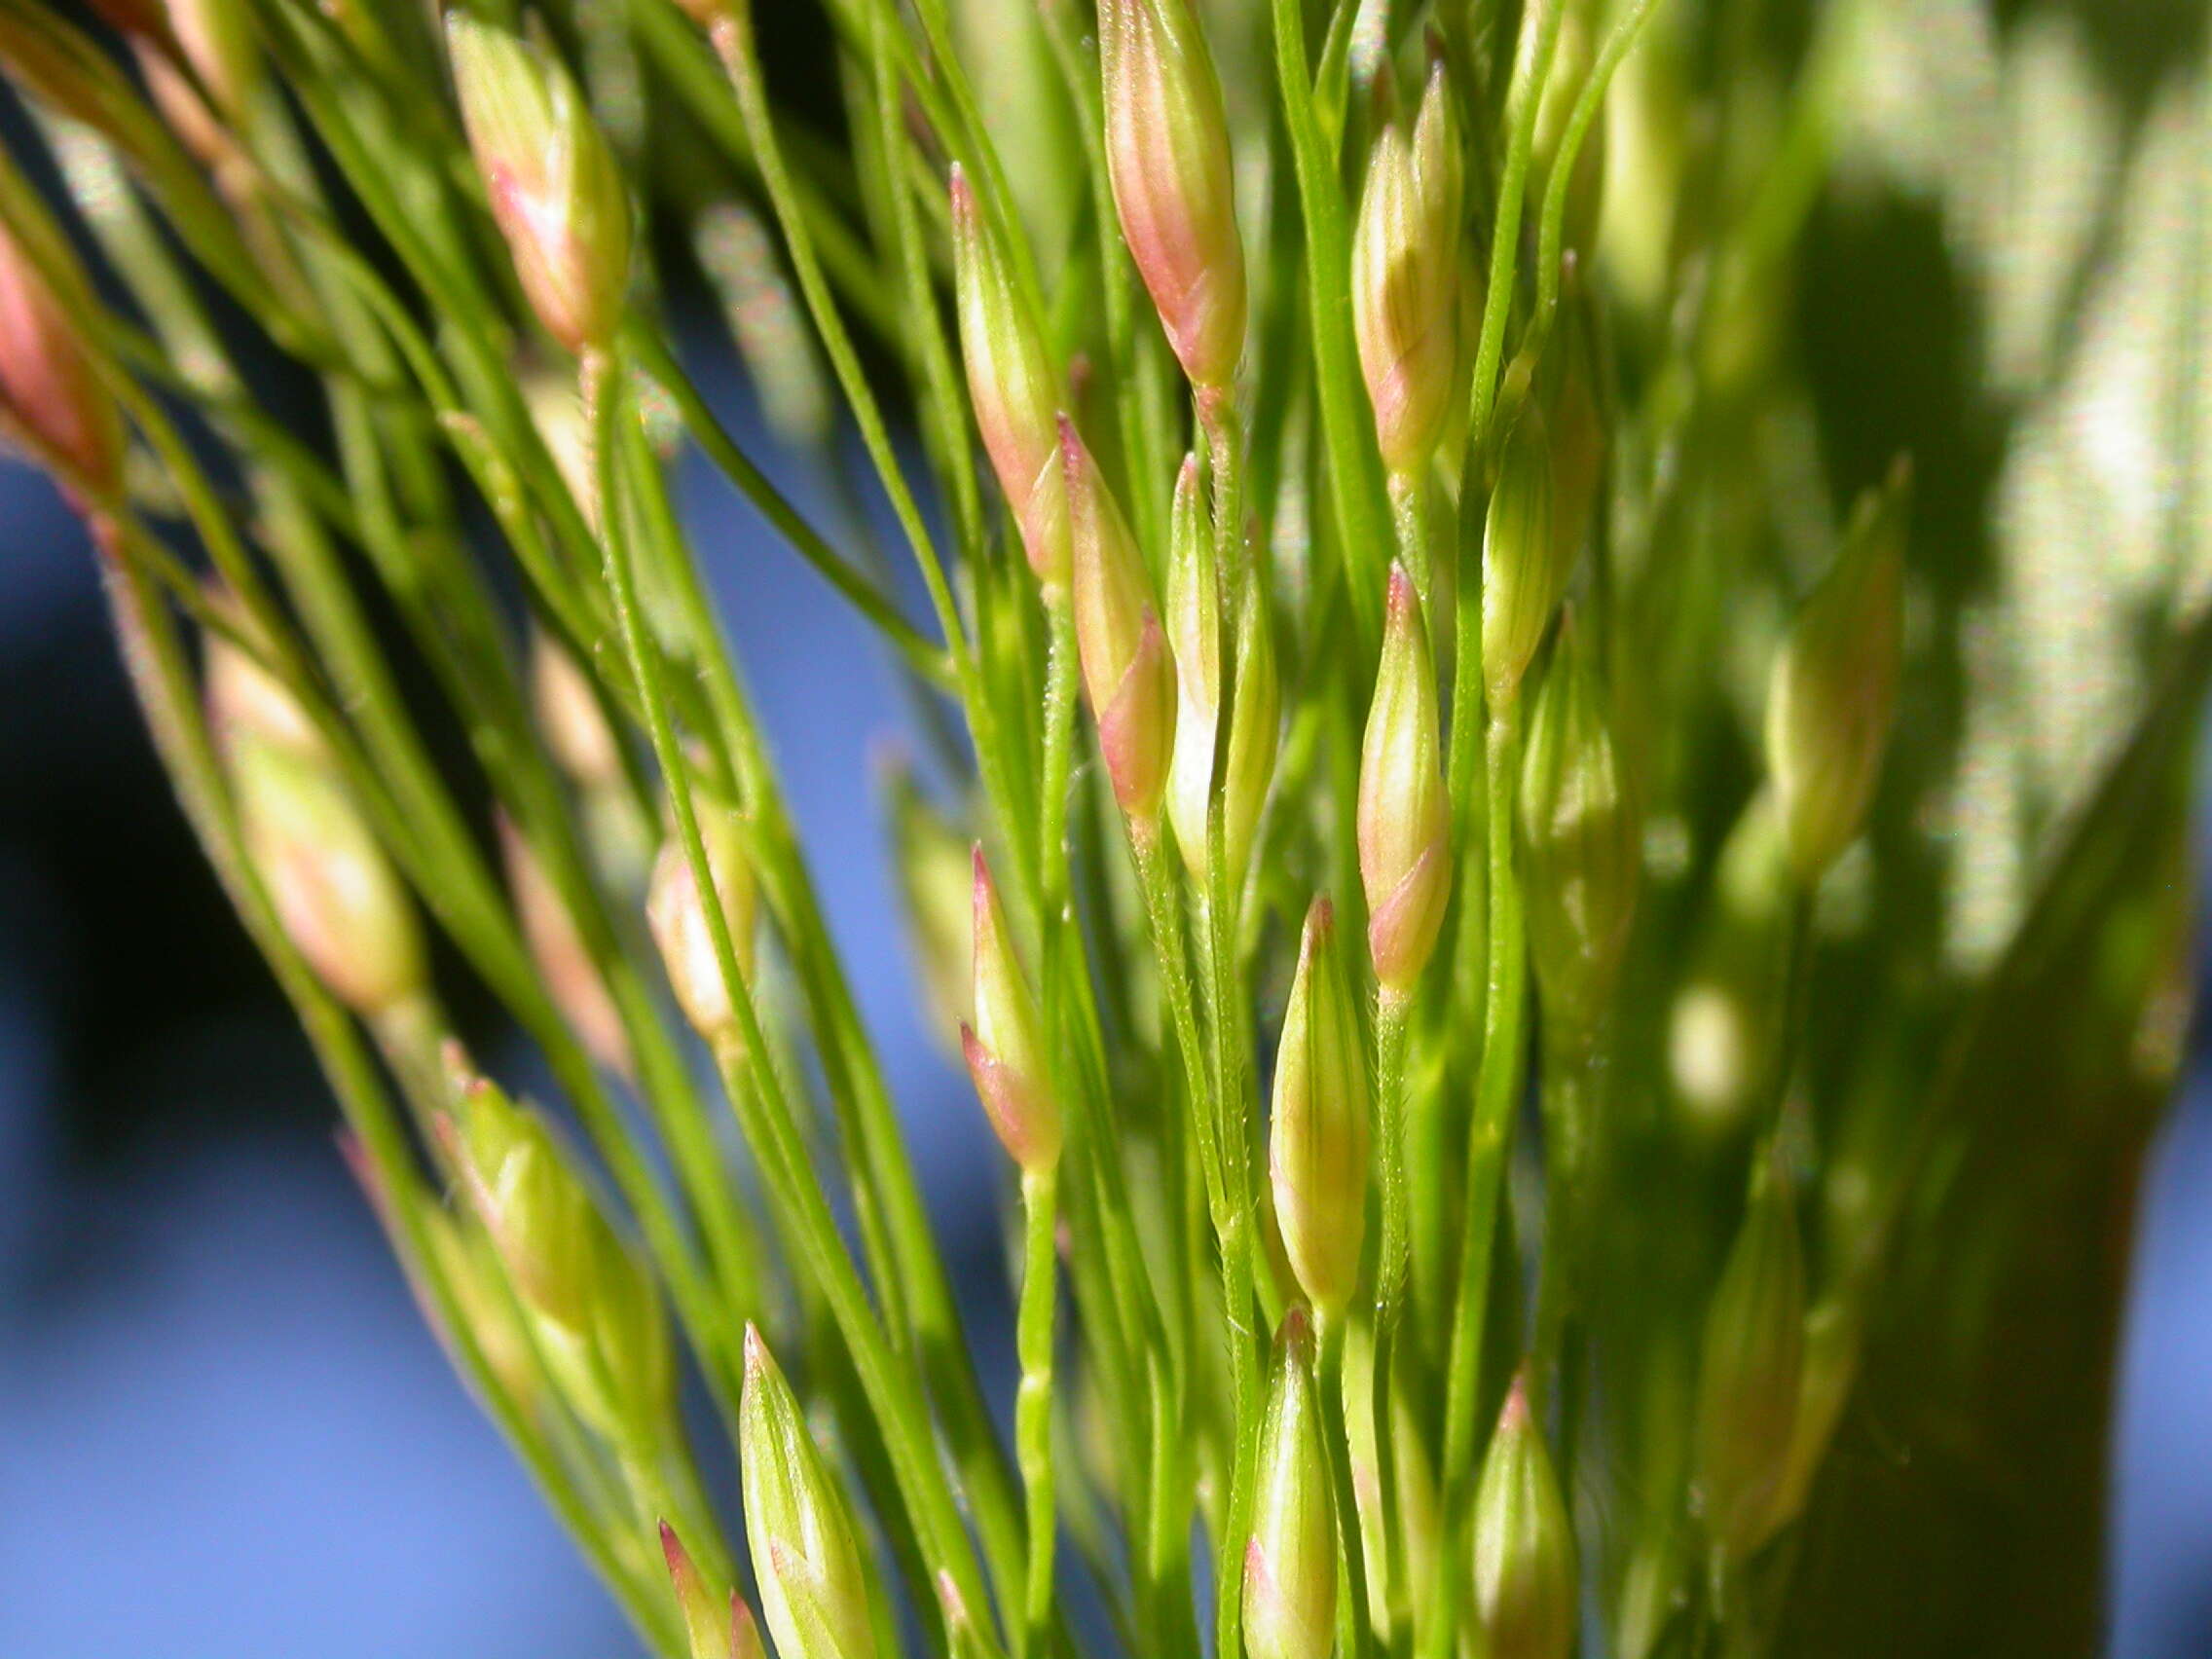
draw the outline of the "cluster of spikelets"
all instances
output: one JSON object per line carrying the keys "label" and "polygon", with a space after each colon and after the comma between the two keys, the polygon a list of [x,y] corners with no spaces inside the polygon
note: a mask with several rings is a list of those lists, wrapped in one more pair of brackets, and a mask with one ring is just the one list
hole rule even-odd
{"label": "cluster of spikelets", "polygon": [[[881,307],[844,218],[768,97],[747,0],[618,7],[742,163],[782,235],[746,241],[751,319],[825,351],[930,589],[940,644],[775,492],[692,389],[641,291],[636,179],[555,46],[582,30],[335,0],[107,0],[100,36],[29,0],[0,0],[0,46],[140,323],[110,305],[18,167],[0,174],[0,389],[11,433],[59,479],[94,532],[134,682],[196,827],[332,1071],[360,1176],[454,1355],[648,1637],[695,1659],[760,1649],[679,1411],[678,1330],[737,1445],[752,1584],[781,1659],[866,1659],[896,1640],[902,1610],[939,1652],[1038,1656],[1091,1635],[1062,1592],[1101,1596],[1132,1652],[1195,1652],[1209,1601],[1223,1652],[1560,1659],[1596,1605],[1628,1654],[1735,1617],[1737,1587],[1801,1509],[1853,1376],[1858,1285],[1810,1294],[1781,1121],[1795,1009],[1758,1058],[1740,1230],[1710,1290],[1694,1380],[1646,1426],[1649,1529],[1628,1535],[1598,1493],[1638,1451],[1596,1453],[1580,1310],[1608,1218],[1591,1171],[1645,850],[1638,752],[1592,546],[1606,536],[1609,386],[1603,298],[1575,276],[1598,214],[1600,100],[1650,6],[1628,5],[1603,41],[1583,5],[1434,6],[1428,42],[1343,3],[1310,62],[1299,4],[1273,8],[1298,231],[1249,267],[1236,130],[1193,0],[1046,5],[1099,236],[1088,293],[1049,311],[1036,248],[936,3],[833,3],[868,225],[958,558],[941,564],[840,312]],[[973,850],[908,780],[897,796],[902,872],[936,999],[1020,1182],[1020,1302],[1012,1468],[985,1410],[868,1044],[666,488],[669,428],[681,427],[884,633],[926,705],[951,691],[973,749]],[[1792,899],[1787,980],[1800,978],[1811,895],[1866,820],[1899,677],[1902,478],[1868,496],[1771,665],[1760,825]],[[543,1051],[612,1195],[547,1118],[479,1073],[439,1002],[418,903]],[[378,580],[457,714],[496,805],[502,883],[401,704],[353,584]],[[224,290],[326,393],[327,444],[261,409],[203,309]],[[457,473],[489,510],[529,600],[523,636],[464,544]],[[1544,1194],[1532,1317],[1521,1309],[1523,1229],[1505,1180],[1515,1145]],[[744,1141],[726,1146],[663,1003],[697,1036]],[[1529,1032],[1540,1030],[1540,1148],[1521,1124]],[[179,407],[233,454],[236,480],[204,471]],[[1004,500],[1003,545],[978,508],[974,437]],[[217,575],[196,574],[162,521],[187,521]],[[804,1361],[808,1415],[760,1329]]]}

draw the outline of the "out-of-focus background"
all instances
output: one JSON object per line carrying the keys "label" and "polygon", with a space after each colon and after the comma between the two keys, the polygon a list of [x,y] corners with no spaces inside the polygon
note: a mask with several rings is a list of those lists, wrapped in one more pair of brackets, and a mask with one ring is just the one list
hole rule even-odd
{"label": "out-of-focus background", "polygon": [[[446,1368],[333,1149],[331,1105],[300,1038],[191,844],[129,703],[82,535],[52,490],[25,468],[0,461],[0,1659],[617,1656],[637,1647]],[[2203,92],[2203,0],[1987,8],[1971,0],[1910,0],[1887,13],[1914,34],[1882,61],[1814,227],[1796,305],[1796,342],[1831,446],[1915,452],[1931,497],[1993,535],[2088,538],[2111,589],[2137,578],[2131,536],[2160,491],[2182,490],[2169,437],[2141,412],[2176,398],[2212,434],[2212,398],[2174,378],[2169,313],[2205,319],[2212,291],[2212,100]],[[683,475],[692,525],[774,735],[797,813],[983,1344],[1005,1344],[987,1139],[971,1098],[919,1027],[868,784],[871,751],[901,727],[895,688],[866,635],[702,468]],[[2201,1659],[2212,1652],[2212,1046],[2199,1041],[2144,1197],[2117,1437],[2110,1650],[2123,1659]],[[2065,630],[2097,605],[2077,558],[2047,665],[2051,697],[2097,695],[2068,682]],[[733,373],[724,388],[739,432],[771,448]]]}

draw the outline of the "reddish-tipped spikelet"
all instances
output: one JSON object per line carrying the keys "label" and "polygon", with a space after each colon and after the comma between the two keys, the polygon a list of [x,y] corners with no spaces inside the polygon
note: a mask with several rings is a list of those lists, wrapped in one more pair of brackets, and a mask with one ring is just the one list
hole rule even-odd
{"label": "reddish-tipped spikelet", "polygon": [[1434,948],[1451,889],[1450,815],[1441,761],[1440,717],[1434,669],[1419,596],[1402,567],[1392,568],[1382,656],[1363,744],[1357,809],[1359,866],[1370,915],[1369,946],[1377,977],[1386,993],[1408,995]]}
{"label": "reddish-tipped spikelet", "polygon": [[1209,824],[1222,696],[1221,608],[1225,601],[1235,607],[1232,639],[1232,705],[1222,790],[1224,854],[1233,890],[1241,887],[1259,819],[1272,779],[1280,723],[1279,688],[1268,597],[1259,573],[1249,563],[1234,572],[1215,572],[1208,555],[1210,532],[1200,502],[1196,456],[1187,457],[1178,478],[1171,514],[1170,556],[1166,586],[1167,635],[1176,669],[1178,695],[1167,806],[1179,848],[1195,882],[1209,879]]}
{"label": "reddish-tipped spikelet", "polygon": [[1273,1084],[1269,1168],[1283,1243],[1299,1284],[1315,1308],[1328,1317],[1343,1312],[1356,1287],[1364,1236],[1372,1100],[1358,1006],[1337,951],[1332,904],[1323,897],[1313,900],[1305,924],[1297,969],[1284,1018]]}
{"label": "reddish-tipped spikelet", "polygon": [[1450,86],[1441,60],[1433,66],[1417,120],[1410,133],[1394,123],[1383,129],[1371,154],[1352,247],[1352,317],[1383,463],[1395,474],[1413,476],[1424,465],[1436,443],[1458,382],[1457,297],[1463,189],[1460,143]]}
{"label": "reddish-tipped spikelet", "polygon": [[1060,421],[1062,461],[1071,527],[1075,621],[1083,674],[1097,727],[1102,756],[1123,811],[1138,825],[1157,825],[1167,780],[1177,710],[1175,672],[1159,619],[1158,607],[1144,562],[1120,508],[1071,422]]}
{"label": "reddish-tipped spikelet", "polygon": [[632,1055],[623,1021],[569,904],[529,841],[503,813],[498,820],[498,836],[518,922],[550,996],[588,1052],[602,1065],[626,1077],[632,1070]]}
{"label": "reddish-tipped spikelet", "polygon": [[1576,1566],[1573,1530],[1557,1476],[1527,1399],[1525,1379],[1515,1378],[1486,1456],[1475,1499],[1473,1539],[1474,1602],[1486,1640],[1483,1650],[1490,1659],[1565,1659],[1573,1651],[1576,1629]]}
{"label": "reddish-tipped spikelet", "polygon": [[1294,1306],[1286,1314],[1276,1340],[1272,1375],[1259,1440],[1251,1535],[1246,1544],[1243,1573],[1245,1651],[1248,1659],[1328,1659],[1335,1642],[1338,1557],[1333,1493],[1318,1393],[1313,1374],[1314,1345],[1310,1321],[1305,1309]]}
{"label": "reddish-tipped spikelet", "polygon": [[1049,599],[1055,603],[1066,590],[1069,557],[1066,503],[1060,465],[1057,412],[1061,397],[1043,336],[1014,280],[997,238],[958,165],[950,176],[955,277],[961,344],[972,407],[990,461],[1019,531],[1027,558]]}
{"label": "reddish-tipped spikelet", "polygon": [[[654,862],[646,901],[646,917],[678,1005],[695,1031],[711,1045],[728,1045],[740,1039],[743,1024],[723,972],[712,923],[691,864],[680,837],[671,835]],[[702,793],[695,796],[697,819],[708,873],[712,878],[741,981],[750,981],[756,961],[757,883],[736,811]]]}
{"label": "reddish-tipped spikelet", "polygon": [[456,1111],[434,1121],[442,1150],[465,1190],[533,1321],[537,1347],[569,1406],[608,1441],[628,1448],[651,1447],[664,1432],[674,1404],[675,1363],[666,1316],[650,1270],[616,1233],[537,1112],[510,1101],[490,1080],[471,1074],[463,1055],[449,1055]]}
{"label": "reddish-tipped spikelet", "polygon": [[1221,87],[1200,26],[1187,0],[1100,0],[1098,20],[1109,172],[1123,234],[1184,372],[1195,386],[1219,388],[1233,382],[1242,350],[1246,320],[1246,274],[1234,199],[1233,163]]}
{"label": "reddish-tipped spikelet", "polygon": [[762,1659],[761,1643],[752,1612],[736,1590],[729,1592],[726,1601],[712,1588],[670,1523],[664,1519],[658,1524],[663,1552],[684,1627],[691,1659]]}
{"label": "reddish-tipped spikelet", "polygon": [[124,424],[114,399],[100,383],[75,323],[17,238],[0,226],[0,416],[48,460],[74,475],[73,483],[97,496],[111,493],[120,485],[126,443]]}
{"label": "reddish-tipped spikelet", "polygon": [[532,44],[459,10],[447,14],[448,44],[462,118],[493,214],[507,244],[524,296],[545,330],[571,353],[605,347],[620,315],[629,279],[631,228],[628,194],[615,159],[577,87],[564,68]]}
{"label": "reddish-tipped spikelet", "polygon": [[748,1324],[745,1341],[745,1374],[739,1413],[739,1462],[747,1535],[765,1620],[779,1659],[872,1659],[875,1648],[864,1570],[844,1496],[812,1438],[796,1400],[756,1329]]}
{"label": "reddish-tipped spikelet", "polygon": [[210,627],[203,635],[202,676],[209,727],[225,748],[248,736],[301,756],[328,758],[327,744],[304,705],[267,665],[266,639],[245,608],[219,580],[209,580],[202,589],[209,607],[231,624],[235,638]]}
{"label": "reddish-tipped spikelet", "polygon": [[626,774],[620,742],[587,676],[571,653],[541,632],[533,633],[530,666],[533,709],[549,752],[571,779],[587,788],[620,786]]}
{"label": "reddish-tipped spikelet", "polygon": [[1008,924],[979,844],[973,852],[974,1025],[960,1027],[963,1052],[979,1098],[1007,1153],[1026,1174],[1050,1171],[1059,1156],[1062,1130],[1059,1110],[1051,1091],[1035,1002],[1015,953]]}
{"label": "reddish-tipped spikelet", "polygon": [[279,923],[310,967],[337,998],[359,1015],[373,1016],[422,993],[427,984],[424,951],[412,900],[353,800],[322,757],[291,751],[247,733],[240,733],[225,745],[247,850],[265,882]]}

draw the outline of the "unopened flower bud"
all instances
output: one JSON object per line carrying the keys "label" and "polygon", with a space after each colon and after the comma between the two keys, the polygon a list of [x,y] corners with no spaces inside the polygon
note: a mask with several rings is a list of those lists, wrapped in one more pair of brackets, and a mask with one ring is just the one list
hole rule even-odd
{"label": "unopened flower bud", "polygon": [[1358,861],[1369,910],[1369,947],[1378,979],[1388,993],[1408,994],[1433,951],[1449,898],[1452,878],[1449,813],[1441,762],[1440,720],[1436,679],[1419,599],[1403,567],[1392,567],[1381,663],[1364,737],[1357,805]]}
{"label": "unopened flower bud", "polygon": [[1493,711],[1507,704],[1516,693],[1564,593],[1571,563],[1558,544],[1553,514],[1555,480],[1546,421],[1536,401],[1525,403],[1506,441],[1485,521],[1482,567],[1482,663],[1487,698]]}
{"label": "unopened flower bud", "polygon": [[1247,1659],[1328,1659],[1335,1645],[1338,1554],[1332,1482],[1313,1370],[1314,1345],[1309,1317],[1303,1308],[1293,1307],[1284,1318],[1276,1340],[1272,1381],[1260,1433],[1252,1529],[1243,1560],[1244,1636]]}
{"label": "unopened flower bud", "polygon": [[[528,1332],[485,1233],[470,1214],[458,1217],[433,1197],[408,1166],[399,1168],[396,1181],[387,1181],[350,1128],[338,1134],[340,1153],[369,1200],[394,1250],[408,1269],[410,1284],[424,1319],[458,1364],[460,1342],[473,1343],[495,1383],[526,1417],[535,1413],[541,1379]],[[425,1272],[441,1278],[453,1301],[460,1330],[448,1322],[440,1303],[431,1295]],[[406,1249],[410,1215],[420,1227],[428,1261],[411,1262]]]}
{"label": "unopened flower bud", "polygon": [[1359,358],[1373,409],[1382,460],[1394,475],[1415,475],[1425,464],[1437,441],[1458,381],[1457,298],[1463,186],[1460,141],[1450,88],[1441,59],[1433,66],[1417,119],[1410,133],[1394,122],[1382,130],[1371,154],[1352,244],[1352,314]]}
{"label": "unopened flower bud", "polygon": [[598,1256],[584,1325],[573,1332],[540,1323],[539,1342],[554,1375],[578,1416],[618,1447],[653,1449],[667,1432],[675,1406],[676,1368],[668,1316],[650,1269],[644,1257],[602,1221],[593,1237]]}
{"label": "unopened flower bud", "polygon": [[1527,1399],[1525,1379],[1515,1378],[1484,1459],[1475,1499],[1473,1549],[1475,1606],[1484,1631],[1486,1659],[1565,1659],[1573,1651],[1577,1627],[1576,1554],[1572,1526],[1554,1467]]}
{"label": "unopened flower bud", "polygon": [[447,1152],[519,1295],[531,1309],[563,1324],[580,1326],[593,1287],[597,1254],[593,1234],[601,1223],[589,1193],[538,1113],[513,1101],[497,1084],[468,1070],[459,1056],[452,1057],[456,1109],[441,1130]]}
{"label": "unopened flower bud", "polygon": [[592,1056],[609,1070],[626,1077],[631,1072],[632,1056],[623,1020],[567,903],[528,840],[502,813],[498,821],[499,839],[518,922],[552,1001]]}
{"label": "unopened flower bud", "polygon": [[1858,1376],[1862,1327],[1862,1315],[1855,1304],[1839,1297],[1829,1297],[1817,1304],[1806,1315],[1802,1376],[1789,1447],[1772,1503],[1751,1548],[1756,1549],[1803,1512]]}
{"label": "unopened flower bud", "polygon": [[1698,1387],[1694,1448],[1696,1488],[1708,1531],[1718,1546],[1732,1557],[1744,1557],[1765,1533],[1792,1443],[1804,1360],[1805,1289],[1801,1248],[1788,1178],[1779,1157],[1768,1154],[1755,1169],[1748,1213],[1728,1257],[1706,1318]]}
{"label": "unopened flower bud", "polygon": [[1892,723],[1901,658],[1903,558],[1910,487],[1909,470],[1901,460],[1885,486],[1861,498],[1834,565],[1803,605],[1771,673],[1766,718],[1766,756],[1783,814],[1792,867],[1800,881],[1811,886],[1860,832],[1872,799]]}
{"label": "unopened flower bud", "polygon": [[1524,760],[1519,799],[1521,830],[1529,863],[1524,888],[1530,947],[1543,993],[1546,1020],[1569,1044],[1586,1041],[1611,999],[1636,908],[1641,870],[1641,831],[1623,759],[1617,755],[1592,648],[1568,616],[1536,700]]}
{"label": "unopened flower bud", "polygon": [[756,1329],[747,1326],[745,1375],[739,1414],[739,1459],[746,1531],[765,1621],[779,1659],[872,1659],[875,1648],[863,1566],[844,1496],[810,1435],[797,1402]]}
{"label": "unopened flower bud", "polygon": [[441,1140],[521,1300],[534,1315],[537,1344],[562,1393],[582,1419],[618,1445],[645,1443],[660,1430],[673,1404],[675,1367],[665,1312],[648,1267],[610,1226],[585,1183],[535,1111],[515,1104],[490,1080],[471,1074],[456,1059],[456,1114],[438,1121]]}
{"label": "unopened flower bud", "polygon": [[629,277],[631,225],[627,192],[616,160],[572,78],[551,56],[518,37],[458,10],[448,13],[447,31],[454,77],[468,140],[526,299],[546,331],[572,353],[602,347],[609,340],[621,313]]}
{"label": "unopened flower bud", "polygon": [[1187,378],[1198,387],[1225,387],[1233,381],[1242,350],[1246,320],[1246,274],[1234,199],[1233,162],[1221,86],[1198,20],[1187,0],[1100,0],[1098,20],[1109,172],[1123,234]]}
{"label": "unopened flower bud", "polygon": [[973,852],[973,999],[975,1024],[961,1026],[962,1048],[974,1084],[992,1124],[1009,1155],[1026,1174],[1049,1172],[1061,1151],[1062,1127],[1058,1105],[1052,1094],[1036,1003],[1017,957],[1001,903],[979,845]]}
{"label": "unopened flower bud", "polygon": [[1098,732],[1102,756],[1123,812],[1140,826],[1157,823],[1167,780],[1177,710],[1175,671],[1160,623],[1149,573],[1117,501],[1070,421],[1060,421],[1062,465],[1071,529],[1074,609],[1082,669]]}
{"label": "unopened flower bud", "polygon": [[[1179,474],[1171,516],[1170,556],[1165,596],[1168,637],[1177,674],[1177,714],[1167,802],[1179,848],[1194,881],[1206,885],[1210,845],[1208,828],[1221,703],[1221,605],[1225,589],[1206,556],[1208,528],[1200,505],[1196,457],[1191,457]],[[1234,681],[1222,802],[1224,853],[1233,889],[1241,885],[1258,822],[1272,777],[1280,721],[1279,685],[1266,590],[1248,567],[1226,578],[1236,607],[1232,648]]]}
{"label": "unopened flower bud", "polygon": [[311,968],[336,997],[357,1014],[369,1017],[420,993],[427,983],[424,952],[411,898],[345,788],[321,759],[242,734],[227,748],[246,848],[268,888],[278,921]]}
{"label": "unopened flower bud", "polygon": [[[646,918],[680,1009],[697,1033],[711,1045],[735,1041],[741,1023],[720,965],[710,918],[681,838],[671,835],[655,861],[647,889]],[[695,795],[699,832],[740,977],[750,982],[756,959],[757,884],[736,812],[702,793]]]}
{"label": "unopened flower bud", "polygon": [[125,427],[115,400],[100,383],[74,321],[22,246],[7,229],[0,226],[0,424],[18,428],[33,446],[76,475],[86,489],[105,495],[119,488],[126,446]]}
{"label": "unopened flower bud", "polygon": [[530,664],[532,706],[548,750],[565,774],[579,785],[589,788],[619,786],[626,776],[621,746],[587,675],[568,650],[542,632],[533,632]]}
{"label": "unopened flower bud", "polygon": [[1063,592],[1068,580],[1067,514],[1059,456],[1058,410],[1062,399],[1042,332],[1014,280],[997,238],[960,166],[953,166],[950,180],[955,277],[961,344],[972,404],[986,452],[1020,534],[1030,565],[1050,596]]}
{"label": "unopened flower bud", "polygon": [[[424,1203],[422,1213],[425,1236],[455,1301],[458,1312],[493,1380],[527,1416],[534,1411],[544,1386],[528,1331],[482,1229],[434,1203]],[[450,1348],[456,1334],[444,1333]]]}
{"label": "unopened flower bud", "polygon": [[[138,44],[137,56],[148,91],[166,122],[195,158],[213,170],[231,166],[239,153],[234,131],[242,121],[263,73],[263,64],[243,0],[168,0],[166,38],[151,34]],[[179,66],[180,59],[191,71],[189,78]]]}
{"label": "unopened flower bud", "polygon": [[756,1625],[749,1607],[734,1590],[725,1600],[711,1586],[671,1525],[664,1518],[659,1527],[663,1552],[685,1631],[691,1659],[764,1659]]}
{"label": "unopened flower bud", "polygon": [[1314,900],[1307,915],[1297,970],[1285,1014],[1273,1083],[1269,1165],[1274,1203],[1285,1248],[1301,1289],[1325,1317],[1341,1314],[1357,1285],[1364,1235],[1372,1103],[1360,1014],[1337,948],[1332,903],[1325,897]]}
{"label": "unopened flower bud", "polygon": [[327,756],[323,736],[296,696],[245,645],[265,645],[264,636],[238,598],[218,582],[210,581],[203,590],[205,601],[233,626],[239,637],[235,640],[210,627],[203,636],[202,676],[209,726],[226,747],[247,736],[305,756]]}

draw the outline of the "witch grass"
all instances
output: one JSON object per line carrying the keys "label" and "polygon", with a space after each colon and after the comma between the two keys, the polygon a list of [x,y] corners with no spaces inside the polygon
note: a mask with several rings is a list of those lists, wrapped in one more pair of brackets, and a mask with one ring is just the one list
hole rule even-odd
{"label": "witch grass", "polygon": [[[2118,1280],[2108,1237],[2172,1070],[2186,930],[2181,763],[2212,635],[2169,584],[2102,666],[2145,689],[2036,841],[2033,880],[1993,941],[1960,942],[1977,867],[1944,855],[1990,765],[2036,766],[2039,735],[1977,698],[1992,631],[1886,431],[1851,429],[1828,477],[1802,365],[1785,342],[1799,239],[1886,13],[1869,2],[1775,28],[1689,0],[1235,6],[1178,0],[830,0],[819,18],[837,107],[796,110],[746,0],[424,8],[255,0],[0,5],[0,53],[43,150],[0,168],[0,411],[90,524],[129,674],[193,828],[325,1063],[361,1184],[456,1365],[655,1652],[856,1659],[902,1646],[972,1659],[1118,1652],[1312,1659],[2083,1650],[2097,1630],[2096,1493]],[[928,1008],[1006,1150],[1019,1293],[1011,1435],[975,1365],[876,1054],[711,591],[726,551],[692,538],[670,489],[682,453],[701,455],[871,628],[909,691],[923,763],[893,781],[893,844]],[[713,414],[669,317],[699,278],[716,287],[784,458],[757,457]],[[478,982],[542,1054],[557,1099],[519,1103],[480,1070],[441,994]],[[692,1437],[736,1442],[743,1514],[718,1508]],[[817,525],[773,482],[810,461],[841,516]],[[315,404],[307,422],[260,401],[271,353]]]}

